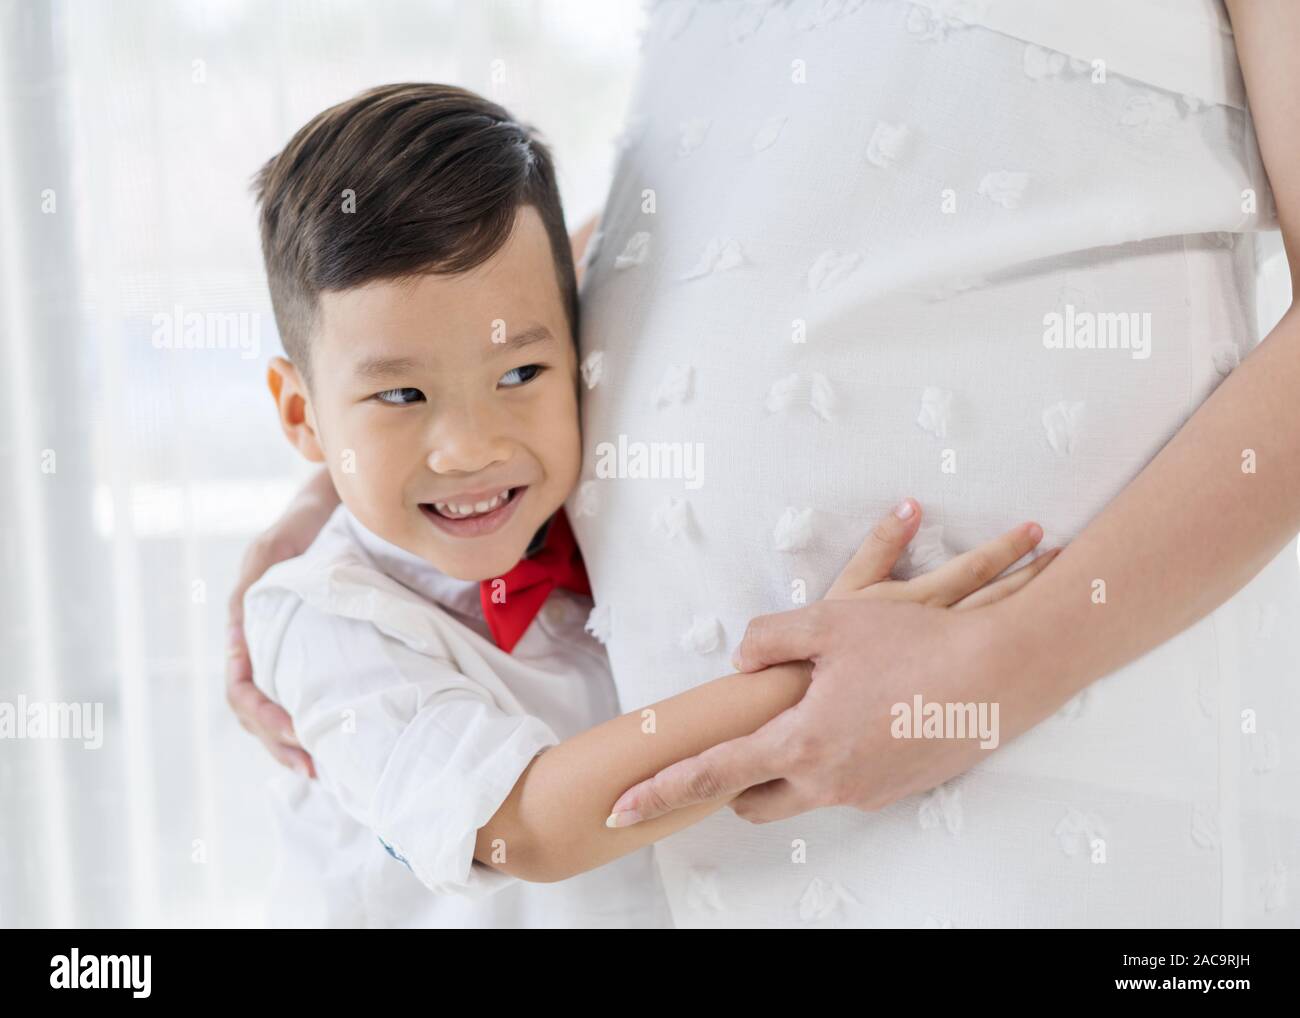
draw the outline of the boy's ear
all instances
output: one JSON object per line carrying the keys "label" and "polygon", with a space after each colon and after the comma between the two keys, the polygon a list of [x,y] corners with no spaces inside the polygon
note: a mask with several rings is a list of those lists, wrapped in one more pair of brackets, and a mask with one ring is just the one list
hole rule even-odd
{"label": "boy's ear", "polygon": [[325,462],[325,457],[308,411],[308,391],[297,368],[287,359],[278,356],[272,358],[267,371],[267,385],[274,399],[282,428],[290,443],[310,462]]}

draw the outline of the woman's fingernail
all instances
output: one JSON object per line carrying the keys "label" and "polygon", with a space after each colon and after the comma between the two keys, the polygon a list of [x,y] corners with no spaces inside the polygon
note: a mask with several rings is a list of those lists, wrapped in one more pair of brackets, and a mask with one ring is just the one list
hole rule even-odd
{"label": "woman's fingernail", "polygon": [[906,520],[911,518],[915,511],[913,503],[909,500],[904,500],[895,508],[893,512],[896,517],[901,520]]}
{"label": "woman's fingernail", "polygon": [[633,810],[611,813],[604,824],[608,828],[621,828],[633,825],[642,819],[639,813]]}
{"label": "woman's fingernail", "polygon": [[737,648],[733,653],[731,657],[731,665],[736,672],[741,671],[741,663],[739,649]]}
{"label": "woman's fingernail", "polygon": [[1028,529],[1028,534],[1032,540],[1036,542],[1041,540],[1043,536],[1043,530],[1037,523],[1031,523]]}

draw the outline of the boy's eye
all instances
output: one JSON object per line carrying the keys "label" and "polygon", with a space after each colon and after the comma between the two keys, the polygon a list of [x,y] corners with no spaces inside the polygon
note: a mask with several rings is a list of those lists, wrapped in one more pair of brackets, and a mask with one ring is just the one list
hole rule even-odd
{"label": "boy's eye", "polygon": [[521,386],[534,378],[544,370],[543,366],[535,364],[529,364],[507,371],[500,379],[500,384],[508,388]]}
{"label": "boy's eye", "polygon": [[415,388],[406,387],[387,390],[376,394],[373,398],[390,405],[402,406],[424,401],[424,395],[420,390]]}

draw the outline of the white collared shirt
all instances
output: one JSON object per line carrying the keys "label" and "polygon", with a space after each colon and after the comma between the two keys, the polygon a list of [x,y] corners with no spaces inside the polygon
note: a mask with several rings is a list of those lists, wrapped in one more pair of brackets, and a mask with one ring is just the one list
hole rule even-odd
{"label": "white collared shirt", "polygon": [[564,590],[553,594],[510,655],[493,645],[480,609],[478,584],[456,580],[366,530],[341,506],[305,555],[270,570],[246,595],[246,627],[256,683],[291,714],[299,739],[316,763],[318,782],[285,773],[273,781],[283,851],[270,917],[276,925],[413,927],[666,926],[666,910],[649,849],[558,884],[527,884],[473,860],[476,831],[495,813],[533,757],[553,745],[616,715],[618,707],[603,648],[584,631],[591,600]]}

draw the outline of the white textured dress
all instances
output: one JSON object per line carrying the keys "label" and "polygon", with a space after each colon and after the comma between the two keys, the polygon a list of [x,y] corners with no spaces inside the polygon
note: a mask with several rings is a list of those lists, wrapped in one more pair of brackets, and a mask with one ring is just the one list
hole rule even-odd
{"label": "white textured dress", "polygon": [[[1131,480],[1255,344],[1255,232],[1276,227],[1225,17],[1215,2],[790,2],[661,3],[650,14],[639,85],[583,295],[584,480],[568,504],[597,595],[594,629],[606,639],[624,711],[720,675],[751,616],[790,608],[800,584],[818,598],[876,519],[909,494],[927,511],[909,569],[927,568],[1028,518],[1043,523],[1049,544],[1070,541]],[[660,844],[656,852],[678,925],[1099,926],[1298,925],[1300,911],[1300,585],[1294,541],[1250,585],[1206,620],[1090,688],[1045,723],[946,785],[872,815],[834,808],[759,827],[724,812]],[[806,842],[806,862],[792,862],[795,838]]]}

